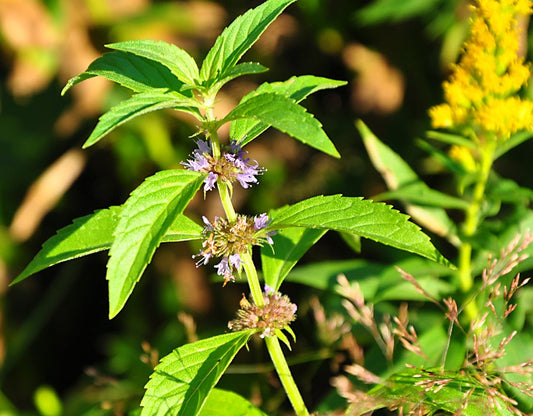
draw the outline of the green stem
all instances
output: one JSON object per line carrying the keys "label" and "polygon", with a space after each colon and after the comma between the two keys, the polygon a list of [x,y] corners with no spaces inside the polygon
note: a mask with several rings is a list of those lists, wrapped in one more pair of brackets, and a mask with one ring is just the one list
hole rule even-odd
{"label": "green stem", "polygon": [[221,181],[217,181],[217,186],[222,205],[226,214],[228,220],[231,222],[236,221],[237,215],[234,209],[231,199],[230,191],[227,185]]}
{"label": "green stem", "polygon": [[265,304],[258,277],[256,269],[251,256],[249,253],[247,253],[240,256],[243,262],[243,266],[245,270],[252,297],[256,305],[260,307],[264,306]]}
{"label": "green stem", "polygon": [[[265,342],[271,358],[282,384],[297,416],[309,416],[309,413],[305,405],[291,373],[277,337],[273,336],[271,337],[265,337]],[[257,306],[261,307],[265,305],[264,299],[256,268],[250,253],[248,252],[240,255],[247,278],[253,300]],[[228,221],[232,222],[236,220],[237,216],[231,200],[231,190],[228,185],[218,180],[217,186],[222,205],[227,217]],[[204,125],[211,139],[212,150],[214,159],[220,157],[220,144],[216,130],[210,128],[212,119],[214,120],[212,112],[212,105],[206,105],[206,121]],[[212,103],[212,100],[206,100],[206,102]]]}
{"label": "green stem", "polygon": [[[474,188],[472,199],[469,206],[466,211],[462,230],[465,241],[461,245],[459,251],[459,268],[458,273],[460,288],[463,293],[467,293],[472,289],[474,282],[474,278],[472,272],[472,245],[469,239],[474,236],[478,229],[480,222],[482,205],[484,201],[487,182],[493,164],[496,145],[496,140],[490,140],[482,148],[480,167],[478,178]],[[471,302],[467,305],[465,310],[469,321],[472,321],[478,314],[477,306],[475,302]]]}
{"label": "green stem", "polygon": [[265,342],[272,361],[293,408],[297,416],[309,416],[309,413],[305,405],[298,389],[292,376],[286,360],[277,337],[265,337]]}

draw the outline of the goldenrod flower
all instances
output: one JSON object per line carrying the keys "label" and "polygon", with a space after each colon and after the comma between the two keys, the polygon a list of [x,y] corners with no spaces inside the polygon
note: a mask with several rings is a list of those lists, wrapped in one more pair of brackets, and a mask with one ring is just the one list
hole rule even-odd
{"label": "goldenrod flower", "polygon": [[517,23],[517,16],[532,13],[532,0],[478,0],[472,8],[474,13],[472,19],[470,35],[464,45],[463,54],[458,64],[454,66],[450,80],[443,83],[445,103],[430,109],[433,128],[453,128],[457,129],[472,128],[475,133],[481,136],[507,139],[511,134],[521,130],[533,130],[533,102],[519,99],[515,95],[528,81],[530,74],[530,67],[518,56],[519,42],[519,31]]}

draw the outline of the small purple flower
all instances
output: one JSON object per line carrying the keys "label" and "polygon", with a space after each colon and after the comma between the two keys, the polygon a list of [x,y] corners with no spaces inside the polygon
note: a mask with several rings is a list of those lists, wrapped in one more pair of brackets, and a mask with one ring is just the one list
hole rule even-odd
{"label": "small purple flower", "polygon": [[254,227],[256,231],[265,228],[269,225],[271,221],[266,213],[263,213],[258,216],[254,216]]}
{"label": "small purple flower", "polygon": [[207,191],[214,189],[215,186],[218,179],[218,175],[217,174],[213,172],[209,172],[208,176],[207,177],[204,182],[204,190]]}
{"label": "small purple flower", "polygon": [[213,157],[211,144],[207,141],[200,140],[196,141],[197,147],[191,154],[192,158],[186,161],[181,163],[186,169],[202,173],[209,173],[204,182],[204,191],[208,191],[214,189],[218,179],[230,184],[236,181],[240,183],[243,188],[247,189],[253,184],[258,182],[256,176],[261,174],[265,171],[257,163],[245,157],[247,152],[243,150],[239,142],[231,140],[228,150],[223,152],[221,157],[217,159]]}
{"label": "small purple flower", "polygon": [[237,253],[229,256],[229,261],[230,265],[234,267],[238,270],[240,271],[242,262],[242,260],[239,254]]}
{"label": "small purple flower", "polygon": [[230,266],[229,261],[227,257],[224,257],[219,263],[214,266],[217,270],[217,274],[221,276],[225,276],[232,275]]}
{"label": "small purple flower", "polygon": [[264,293],[267,295],[271,295],[275,293],[274,289],[270,286],[266,284],[264,284]]}
{"label": "small purple flower", "polygon": [[241,271],[243,262],[241,255],[249,252],[251,246],[257,245],[261,246],[265,241],[273,245],[270,235],[276,232],[263,229],[271,223],[266,213],[254,217],[250,217],[243,215],[237,215],[236,219],[232,221],[217,216],[212,222],[204,216],[202,219],[205,226],[203,231],[202,248],[199,253],[192,257],[201,259],[196,262],[197,267],[207,264],[211,258],[219,258],[220,260],[218,264],[214,266],[217,270],[217,274],[224,277],[224,285],[229,281],[235,280],[234,274]]}

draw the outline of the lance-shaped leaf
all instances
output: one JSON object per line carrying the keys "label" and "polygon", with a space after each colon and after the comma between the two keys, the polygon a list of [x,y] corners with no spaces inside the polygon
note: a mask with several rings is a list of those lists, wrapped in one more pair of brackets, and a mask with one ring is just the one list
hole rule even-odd
{"label": "lance-shaped leaf", "polygon": [[257,63],[251,62],[247,62],[238,64],[225,72],[224,77],[219,77],[216,83],[212,87],[213,89],[218,90],[225,84],[230,81],[236,78],[244,75],[255,74],[264,72],[269,69]]}
{"label": "lance-shaped leaf", "polygon": [[162,41],[150,40],[137,40],[131,41],[113,43],[105,46],[111,49],[118,50],[130,53],[147,58],[153,61],[158,62],[169,68],[172,73],[181,81],[192,86],[196,85],[199,77],[199,71],[195,60],[184,50],[174,45]]}
{"label": "lance-shaped leaf", "polygon": [[[403,187],[415,187],[415,195],[421,197],[424,195],[429,198],[434,197],[437,192],[427,186],[401,157],[378,139],[362,121],[358,120],[356,125],[363,139],[363,141],[371,160],[375,167],[381,174],[389,189],[396,191],[401,195],[401,191]],[[406,208],[407,212],[420,224],[436,234],[448,238],[453,244],[458,242],[455,230],[455,225],[442,207],[418,205],[416,203],[421,201],[415,199],[412,204],[407,201]],[[456,208],[460,206],[459,200],[450,196],[447,201],[453,199]],[[405,196],[410,196],[406,191]]]}
{"label": "lance-shaped leaf", "polygon": [[106,53],[101,57],[92,62],[85,72],[77,75],[69,80],[62,91],[62,96],[74,85],[87,79],[97,76],[101,76],[109,80],[117,83],[136,92],[142,92],[164,88],[179,91],[183,90],[183,82],[178,79],[167,67],[158,62],[153,61],[149,59],[129,53],[119,52]]}
{"label": "lance-shaped leaf", "polygon": [[168,108],[178,109],[193,114],[198,114],[195,101],[192,99],[184,96],[180,96],[176,93],[166,93],[159,90],[140,93],[134,95],[130,98],[120,103],[101,116],[95,128],[82,147],[86,148],[94,144],[118,126],[134,118],[149,112],[155,111]]}
{"label": "lance-shaped leaf", "polygon": [[273,216],[269,228],[302,227],[350,232],[399,249],[414,253],[446,265],[450,264],[437,250],[430,241],[429,237],[425,234],[413,223],[408,221],[408,216],[400,213],[387,205],[353,197],[346,197],[339,195],[321,196],[308,199],[287,207],[277,210]]}
{"label": "lance-shaped leaf", "polygon": [[110,251],[110,259],[107,266],[107,278],[109,282],[109,300],[110,304],[109,317],[113,317],[121,310],[158,246],[165,236],[177,215],[181,214],[202,183],[206,175],[191,171],[181,170],[169,170],[160,172],[145,180],[131,195],[124,205],[120,214],[120,218],[114,233],[114,239]]}
{"label": "lance-shaped leaf", "polygon": [[261,254],[262,270],[265,283],[277,291],[285,278],[296,264],[307,251],[311,247],[322,237],[327,230],[300,228],[287,228],[279,231],[276,235],[271,237],[274,242],[273,247],[266,245],[261,248]]}
{"label": "lance-shaped leaf", "polygon": [[[297,76],[291,77],[288,81],[261,84],[256,90],[248,94],[241,99],[241,104],[257,94],[266,93],[275,93],[287,96],[298,103],[311,94],[320,90],[335,88],[346,84],[346,82],[308,75]],[[255,119],[248,118],[243,119],[238,119],[232,122],[231,126],[230,135],[233,139],[239,140],[243,146],[248,143],[258,136],[270,126]]]}
{"label": "lance-shaped leaf", "polygon": [[[42,248],[17,278],[11,284],[17,283],[38,272],[56,264],[109,249],[113,241],[113,233],[119,220],[119,215],[122,207],[114,206],[107,209],[100,210],[92,214],[75,219],[73,223],[57,231],[56,235],[50,238],[44,243]],[[175,219],[164,237],[162,242],[175,242],[200,239],[203,228],[181,213]]]}
{"label": "lance-shaped leaf", "polygon": [[233,392],[214,388],[209,395],[205,404],[199,414],[201,416],[268,416],[263,412],[254,406],[247,400],[243,397]]}
{"label": "lance-shaped leaf", "polygon": [[200,76],[201,80],[208,83],[213,81],[218,77],[223,78],[228,71],[237,64],[237,63],[244,54],[257,40],[266,29],[279,15],[284,9],[296,0],[268,0],[259,6],[246,12],[246,13],[234,20],[223,32],[217,39],[205,58],[200,71]]}
{"label": "lance-shaped leaf", "polygon": [[141,403],[143,416],[166,416],[170,415],[183,416],[195,416],[200,412],[209,394],[237,353],[246,343],[253,332],[249,330],[216,336],[181,346],[163,358],[155,370],[146,386],[146,391]]}
{"label": "lance-shaped leaf", "polygon": [[333,144],[324,131],[320,122],[292,99],[284,95],[273,93],[264,93],[255,95],[237,106],[220,122],[222,124],[226,122],[238,119],[251,119],[263,123],[268,126],[272,126],[306,144],[334,157],[341,157]]}

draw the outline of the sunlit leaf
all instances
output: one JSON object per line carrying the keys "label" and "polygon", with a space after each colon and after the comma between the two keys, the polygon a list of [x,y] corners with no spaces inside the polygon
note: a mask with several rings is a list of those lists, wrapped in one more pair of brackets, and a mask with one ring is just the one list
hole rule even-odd
{"label": "sunlit leaf", "polygon": [[277,291],[284,279],[300,259],[307,251],[311,247],[322,237],[327,230],[321,230],[301,228],[288,228],[282,230],[272,237],[274,242],[273,247],[266,245],[261,248],[261,254],[262,270],[265,283]]}
{"label": "sunlit leaf", "polygon": [[214,388],[209,395],[204,405],[199,414],[201,416],[268,416],[253,405],[247,400],[241,396],[233,392]]}
{"label": "sunlit leaf", "polygon": [[220,124],[237,119],[251,119],[262,123],[268,126],[272,126],[306,144],[334,157],[341,157],[333,144],[324,131],[320,122],[292,99],[284,95],[273,93],[263,93],[254,96],[241,103],[230,112]]}
{"label": "sunlit leaf", "polygon": [[112,108],[100,117],[99,121],[95,128],[82,147],[86,148],[94,144],[118,126],[134,118],[149,112],[170,108],[177,109],[195,114],[197,110],[193,99],[175,94],[171,94],[159,91],[150,91],[136,94],[127,100],[123,101]]}
{"label": "sunlit leaf", "polygon": [[160,63],[167,67],[179,80],[192,86],[197,84],[199,76],[199,71],[195,60],[184,50],[172,44],[161,41],[151,40],[135,40],[133,41],[119,42],[106,45],[108,48],[131,53]]}
{"label": "sunlit leaf", "polygon": [[[17,278],[11,284],[17,283],[38,272],[56,264],[98,252],[108,250],[111,246],[113,239],[113,233],[119,220],[119,214],[122,208],[117,206],[106,209],[100,210],[92,214],[75,219],[73,223],[57,231],[56,235],[50,238],[44,243],[42,248]],[[181,213],[175,219],[161,242],[175,242],[192,240],[201,238],[202,227]]]}
{"label": "sunlit leaf", "polygon": [[167,170],[158,173],[146,179],[131,195],[124,205],[114,233],[114,238],[110,251],[110,259],[107,266],[107,278],[109,282],[109,302],[110,306],[109,315],[111,319],[121,310],[158,246],[166,235],[176,216],[181,214],[204,180],[205,175],[190,171],[182,170]]}
{"label": "sunlit leaf", "polygon": [[[379,171],[390,190],[393,191],[399,190],[405,186],[417,186],[420,192],[434,198],[436,192],[427,186],[401,157],[377,138],[363,122],[359,120],[355,123],[361,135],[370,158],[375,168]],[[407,212],[420,224],[438,235],[446,237],[453,243],[457,243],[457,239],[455,225],[446,212],[441,206],[423,206],[412,203],[407,203],[406,208]]]}
{"label": "sunlit leaf", "polygon": [[409,217],[394,210],[387,205],[357,198],[335,195],[331,196],[317,196],[283,208],[275,212],[269,228],[302,227],[350,232],[396,248],[417,254],[443,264],[450,264],[437,250],[432,244],[428,236],[421,231],[419,227],[408,221]]}
{"label": "sunlit leaf", "polygon": [[166,416],[170,415],[183,416],[195,416],[200,412],[211,391],[217,382],[240,349],[246,344],[253,331],[242,331],[217,336],[181,346],[163,358],[155,370],[146,386],[146,391],[141,403],[143,408],[142,416]]}
{"label": "sunlit leaf", "polygon": [[246,13],[234,20],[223,32],[217,39],[205,58],[200,71],[200,77],[202,81],[207,82],[226,77],[226,73],[231,70],[256,41],[266,29],[279,15],[285,8],[296,0],[268,0],[259,6],[246,12]]}
{"label": "sunlit leaf", "polygon": [[86,71],[70,79],[64,88],[61,94],[65,94],[70,88],[78,83],[90,78],[97,76],[101,76],[111,81],[115,82],[136,92],[146,92],[151,90],[164,88],[179,91],[183,89],[183,82],[178,79],[168,68],[160,63],[133,54],[121,52],[106,53],[101,57],[92,62]]}
{"label": "sunlit leaf", "polygon": [[[284,82],[264,83],[260,85],[257,89],[242,98],[241,104],[256,95],[264,93],[275,93],[284,95],[298,103],[311,94],[320,90],[335,88],[346,84],[346,82],[308,75],[302,76],[295,76]],[[260,121],[250,118],[234,120],[231,125],[230,137],[240,141],[244,145],[248,143],[258,136],[270,126]]]}

